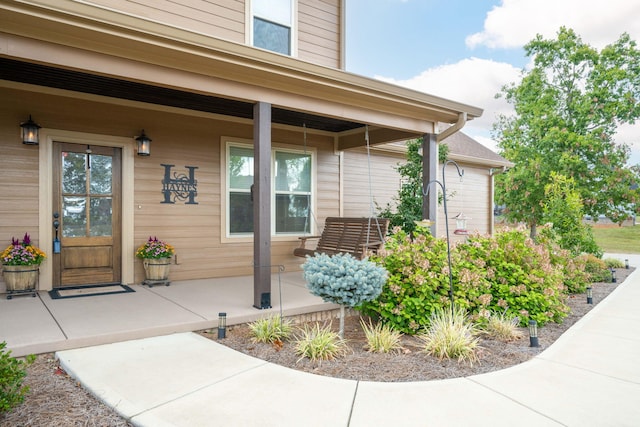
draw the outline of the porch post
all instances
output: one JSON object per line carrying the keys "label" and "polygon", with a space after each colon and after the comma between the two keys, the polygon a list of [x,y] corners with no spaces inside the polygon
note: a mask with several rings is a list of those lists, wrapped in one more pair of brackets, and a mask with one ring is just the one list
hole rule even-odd
{"label": "porch post", "polygon": [[254,307],[260,309],[271,308],[271,186],[271,104],[258,101],[254,106],[253,114],[254,124],[254,171],[253,200],[254,248]]}
{"label": "porch post", "polygon": [[437,187],[429,188],[432,183],[437,179],[438,154],[436,134],[428,133],[423,136],[422,148],[423,158],[423,191],[430,190],[427,196],[423,195],[422,208],[422,219],[428,219],[434,221],[430,228],[432,236],[436,236],[437,217]]}

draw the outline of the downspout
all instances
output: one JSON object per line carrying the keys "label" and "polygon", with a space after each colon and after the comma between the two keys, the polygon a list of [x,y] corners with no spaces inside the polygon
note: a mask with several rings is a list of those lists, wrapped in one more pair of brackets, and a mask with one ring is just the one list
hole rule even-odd
{"label": "downspout", "polygon": [[436,136],[437,143],[441,142],[445,139],[462,129],[465,125],[467,121],[467,114],[468,113],[464,112],[459,113],[457,122],[453,125],[443,131]]}

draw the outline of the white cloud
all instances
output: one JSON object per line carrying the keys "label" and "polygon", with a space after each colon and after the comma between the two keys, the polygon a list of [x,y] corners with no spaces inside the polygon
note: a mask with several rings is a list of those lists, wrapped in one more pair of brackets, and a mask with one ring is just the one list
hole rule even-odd
{"label": "white cloud", "polygon": [[606,1],[582,0],[503,0],[502,5],[494,7],[486,16],[483,31],[467,36],[466,45],[472,48],[482,45],[491,48],[519,48],[534,38],[537,33],[546,38],[554,38],[560,26],[571,28],[587,43],[597,48],[601,48],[615,41],[624,32],[629,33],[632,39],[640,40],[640,2],[633,0],[610,0]]}
{"label": "white cloud", "polygon": [[[483,115],[479,118],[470,121],[466,128],[472,128],[476,130],[475,134],[484,135],[485,139],[489,140],[489,132],[498,114],[509,114],[513,111],[511,107],[503,98],[495,99],[495,95],[500,92],[502,86],[511,82],[518,83],[520,76],[520,70],[510,64],[475,58],[469,58],[453,64],[449,64],[426,70],[419,75],[406,80],[399,80],[377,76],[378,79],[470,105],[484,109]],[[496,148],[493,143],[492,149]],[[470,132],[465,132],[472,136]]]}

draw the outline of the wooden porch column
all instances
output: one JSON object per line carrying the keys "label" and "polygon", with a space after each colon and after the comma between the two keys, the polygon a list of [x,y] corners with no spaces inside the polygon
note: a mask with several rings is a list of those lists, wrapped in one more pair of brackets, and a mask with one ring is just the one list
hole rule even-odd
{"label": "wooden porch column", "polygon": [[434,182],[437,178],[438,154],[436,134],[429,133],[423,136],[422,150],[423,156],[423,191],[425,192],[429,189],[428,196],[423,195],[422,210],[422,219],[428,219],[434,221],[430,228],[432,236],[436,236],[437,208],[437,196],[438,190],[437,186]]}
{"label": "wooden porch column", "polygon": [[254,248],[254,307],[261,309],[271,308],[271,184],[271,103],[258,102],[254,107],[253,113],[254,127],[254,171],[253,200]]}

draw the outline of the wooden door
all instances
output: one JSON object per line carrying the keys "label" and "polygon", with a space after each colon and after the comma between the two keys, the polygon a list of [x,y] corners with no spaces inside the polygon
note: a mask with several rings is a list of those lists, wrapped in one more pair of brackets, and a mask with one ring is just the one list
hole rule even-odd
{"label": "wooden door", "polygon": [[53,286],[57,288],[71,286],[117,283],[121,282],[121,150],[118,148],[57,142],[54,144],[53,179],[53,203],[52,224],[54,228],[54,236],[60,240],[60,253],[52,253],[53,271]]}

